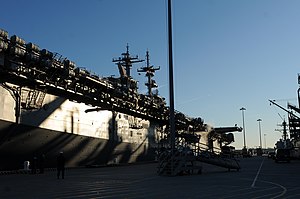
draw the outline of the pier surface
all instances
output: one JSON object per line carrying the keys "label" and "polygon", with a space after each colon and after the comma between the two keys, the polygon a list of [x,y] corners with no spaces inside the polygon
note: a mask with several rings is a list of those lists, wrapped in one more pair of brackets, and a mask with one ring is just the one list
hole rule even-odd
{"label": "pier surface", "polygon": [[263,157],[252,157],[239,160],[242,168],[240,171],[232,171],[203,163],[202,175],[187,175],[172,177],[156,175],[157,167],[156,163],[122,166],[94,168],[82,168],[70,169],[66,171],[65,179],[56,179],[56,171],[47,171],[43,174],[12,174],[0,175],[0,199],[16,199],[20,198],[24,199],[55,198],[63,199],[86,198],[174,198],[226,198],[230,199],[247,198],[300,198],[300,176],[299,172],[300,164],[300,160],[295,160],[290,163],[275,163],[274,160]]}

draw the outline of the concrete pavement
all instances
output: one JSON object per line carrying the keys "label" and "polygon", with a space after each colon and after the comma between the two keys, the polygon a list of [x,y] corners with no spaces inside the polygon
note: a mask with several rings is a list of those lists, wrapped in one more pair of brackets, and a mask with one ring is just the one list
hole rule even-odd
{"label": "concrete pavement", "polygon": [[122,166],[95,168],[85,168],[71,169],[66,171],[65,179],[56,179],[56,171],[47,171],[43,174],[20,174],[4,175],[0,176],[0,199],[15,199],[22,198],[37,199],[58,198],[62,199],[85,198],[233,198],[300,198],[300,187],[298,183],[300,180],[300,175],[298,171],[300,167],[300,161],[293,161],[289,164],[285,163],[277,164],[273,160],[262,157],[253,157],[240,160],[242,168],[240,171],[231,171],[202,163],[203,169],[201,175],[188,175],[172,177],[160,176],[156,175],[157,167],[156,163]]}

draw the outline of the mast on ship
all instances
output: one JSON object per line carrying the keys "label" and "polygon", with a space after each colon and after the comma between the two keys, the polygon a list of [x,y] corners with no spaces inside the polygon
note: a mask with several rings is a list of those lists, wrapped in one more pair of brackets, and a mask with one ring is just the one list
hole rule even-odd
{"label": "mast on ship", "polygon": [[160,67],[155,67],[152,65],[150,65],[149,52],[147,49],[146,54],[146,66],[144,67],[142,67],[138,70],[136,71],[140,72],[144,72],[146,73],[145,76],[146,76],[148,80],[145,84],[147,87],[148,91],[148,95],[151,96],[153,95],[152,90],[153,88],[157,88],[158,86],[155,81],[155,80],[152,79],[154,76],[156,70],[160,70]]}
{"label": "mast on ship", "polygon": [[126,52],[121,54],[123,56],[116,59],[113,59],[113,62],[116,62],[117,65],[119,70],[121,82],[121,84],[127,89],[131,88],[129,89],[137,90],[138,86],[137,85],[137,81],[132,78],[131,75],[131,69],[134,63],[137,63],[145,61],[138,58],[138,56],[132,57],[129,52],[129,46],[127,43],[126,50],[127,48]]}
{"label": "mast on ship", "polygon": [[120,72],[121,78],[123,75],[123,77],[125,76],[129,78],[131,78],[131,69],[133,64],[136,63],[142,62],[145,60],[141,60],[137,57],[139,56],[132,57],[129,52],[129,46],[127,43],[126,50],[127,48],[126,52],[121,54],[123,56],[113,60],[114,63],[115,61],[118,66]]}

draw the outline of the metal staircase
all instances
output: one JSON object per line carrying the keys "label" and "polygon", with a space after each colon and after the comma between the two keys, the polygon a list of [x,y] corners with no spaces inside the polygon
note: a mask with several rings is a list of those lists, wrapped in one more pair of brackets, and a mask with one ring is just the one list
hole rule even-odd
{"label": "metal staircase", "polygon": [[220,149],[211,148],[207,145],[200,143],[200,136],[193,133],[177,133],[176,138],[176,142],[174,151],[164,149],[160,154],[158,158],[158,169],[157,174],[162,175],[175,176],[185,174],[195,174],[193,173],[202,174],[202,168],[201,163],[205,163],[216,166],[225,168],[229,170],[233,169],[239,171],[241,168],[237,159],[235,159],[228,149],[231,147],[225,146]]}
{"label": "metal staircase", "polygon": [[196,172],[196,173],[201,174],[202,170],[202,167],[197,165],[196,162],[196,158],[192,152],[192,151],[188,150],[184,150],[180,151],[181,150],[177,150],[172,153],[172,151],[166,151],[162,152],[159,158],[158,174],[161,175],[166,175],[173,176],[187,174],[192,174]]}

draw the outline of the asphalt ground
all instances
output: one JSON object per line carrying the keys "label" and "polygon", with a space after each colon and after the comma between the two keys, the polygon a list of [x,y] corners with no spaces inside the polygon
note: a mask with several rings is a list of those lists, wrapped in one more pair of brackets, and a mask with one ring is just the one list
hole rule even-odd
{"label": "asphalt ground", "polygon": [[207,199],[212,198],[235,199],[244,198],[300,198],[300,161],[296,160],[289,163],[276,163],[271,159],[264,157],[254,157],[250,158],[239,159],[242,169],[238,171],[229,171],[226,169],[202,163],[203,170],[201,175],[186,175],[173,177],[156,175],[157,163],[142,164],[136,165],[93,168],[84,168],[70,169],[66,171],[65,179],[56,179],[56,171],[47,171],[43,174],[13,174],[0,176],[0,199],[42,199],[55,198],[59,199],[94,198],[155,198],[203,198]]}

